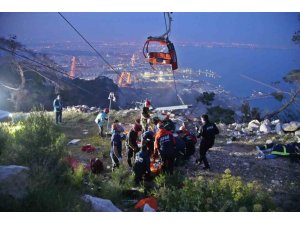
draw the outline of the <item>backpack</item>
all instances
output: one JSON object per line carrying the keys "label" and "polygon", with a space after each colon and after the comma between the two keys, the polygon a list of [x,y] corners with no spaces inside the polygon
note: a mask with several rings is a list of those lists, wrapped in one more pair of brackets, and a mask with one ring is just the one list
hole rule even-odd
{"label": "backpack", "polygon": [[103,165],[102,161],[98,158],[92,158],[90,161],[90,166],[92,173],[96,174],[100,174],[101,171],[103,171]]}

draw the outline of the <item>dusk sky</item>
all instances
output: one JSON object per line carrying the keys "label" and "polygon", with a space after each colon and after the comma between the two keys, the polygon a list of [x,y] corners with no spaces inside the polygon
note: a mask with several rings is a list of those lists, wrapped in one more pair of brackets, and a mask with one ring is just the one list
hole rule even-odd
{"label": "dusk sky", "polygon": [[[295,47],[291,40],[292,34],[300,28],[300,22],[298,19],[298,13],[173,13],[173,25],[170,39],[174,42],[179,41],[208,41],[250,43],[267,46],[276,46]],[[141,41],[151,35],[161,35],[164,31],[164,26],[163,13],[62,13],[89,41]],[[82,41],[79,37],[59,15],[58,13],[0,13],[0,37],[7,37],[11,34],[17,35],[19,41],[23,43],[45,41],[57,42],[70,40],[73,41]]]}

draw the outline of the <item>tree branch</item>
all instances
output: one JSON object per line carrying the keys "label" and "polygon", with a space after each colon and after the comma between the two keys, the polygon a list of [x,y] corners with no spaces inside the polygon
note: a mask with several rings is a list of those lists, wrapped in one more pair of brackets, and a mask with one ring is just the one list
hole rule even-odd
{"label": "tree branch", "polygon": [[271,113],[266,114],[264,117],[266,119],[270,119],[278,114],[283,111],[293,103],[296,101],[298,93],[299,95],[300,93],[300,87],[293,93],[291,93],[291,98],[282,106],[277,110]]}

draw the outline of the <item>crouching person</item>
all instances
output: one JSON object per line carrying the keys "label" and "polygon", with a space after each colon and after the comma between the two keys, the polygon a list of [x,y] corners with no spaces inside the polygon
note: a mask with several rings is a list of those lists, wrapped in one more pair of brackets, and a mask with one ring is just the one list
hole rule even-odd
{"label": "crouching person", "polygon": [[149,179],[151,178],[150,163],[149,149],[147,146],[146,140],[143,140],[142,146],[142,150],[137,153],[135,159],[135,161],[133,169],[135,177],[134,177],[136,186],[137,184],[138,186],[143,179]]}
{"label": "crouching person", "polygon": [[112,171],[114,171],[114,169],[119,167],[119,165],[122,161],[122,139],[120,134],[116,126],[113,131],[113,133],[111,139],[111,149],[110,156],[112,160]]}
{"label": "crouching person", "polygon": [[185,143],[184,159],[187,160],[195,153],[195,146],[197,142],[197,137],[192,133],[187,130],[185,126],[181,126],[179,129],[179,135],[180,137]]}
{"label": "crouching person", "polygon": [[157,132],[155,137],[154,150],[155,155],[160,154],[163,163],[162,168],[163,171],[168,173],[173,174],[174,163],[175,155],[175,149],[174,151],[175,145],[175,141],[174,137],[171,132],[165,129],[162,123],[158,123],[158,127],[159,129]]}

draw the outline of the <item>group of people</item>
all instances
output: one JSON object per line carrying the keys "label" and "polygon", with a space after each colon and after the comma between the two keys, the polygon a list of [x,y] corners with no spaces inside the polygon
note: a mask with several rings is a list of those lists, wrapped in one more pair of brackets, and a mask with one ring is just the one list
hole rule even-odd
{"label": "group of people", "polygon": [[[110,155],[112,162],[112,170],[118,168],[123,159],[122,154],[122,141],[125,140],[128,167],[135,173],[135,181],[138,185],[143,179],[153,178],[150,167],[152,161],[161,161],[161,170],[172,175],[174,168],[174,164],[180,160],[187,161],[195,152],[195,147],[198,137],[202,137],[200,144],[200,158],[195,162],[198,164],[204,163],[204,169],[210,169],[206,156],[206,153],[214,144],[215,135],[220,132],[214,123],[210,123],[207,115],[203,115],[201,118],[203,125],[201,128],[197,129],[197,137],[182,124],[178,131],[175,130],[175,123],[170,119],[168,114],[163,120],[158,119],[157,117],[151,118],[150,101],[147,99],[141,113],[141,118],[136,118],[129,131],[126,135],[123,134],[124,129],[116,119],[113,123],[111,129],[112,134],[111,139],[111,148]],[[105,108],[97,117],[95,121],[99,127],[99,134],[103,137],[103,124],[109,111]]]}
{"label": "group of people", "polygon": [[[215,137],[219,132],[217,126],[209,121],[208,115],[202,115],[201,120],[202,124],[201,128],[196,127],[197,135],[193,134],[183,124],[177,132],[175,124],[170,118],[168,113],[162,121],[157,117],[151,118],[150,101],[146,100],[141,113],[141,117],[136,119],[128,133],[124,135],[124,129],[120,124],[118,120],[114,121],[111,127],[111,148],[110,155],[112,162],[112,170],[118,168],[123,159],[122,154],[122,142],[125,140],[128,167],[135,173],[135,180],[137,184],[143,179],[152,177],[150,168],[151,162],[157,161],[161,161],[161,170],[172,175],[174,168],[174,164],[181,160],[186,161],[195,153],[195,146],[197,142],[197,138],[201,138],[199,150],[200,156],[195,162],[200,165],[204,162],[204,170],[211,169],[205,154],[214,144]],[[109,109],[105,107],[97,116],[95,120],[98,126],[100,136],[104,138],[104,125],[108,119]],[[59,94],[53,103],[55,115],[55,120],[56,124],[61,123],[62,119],[62,103]]]}

